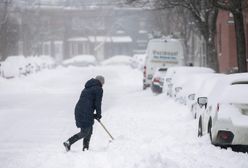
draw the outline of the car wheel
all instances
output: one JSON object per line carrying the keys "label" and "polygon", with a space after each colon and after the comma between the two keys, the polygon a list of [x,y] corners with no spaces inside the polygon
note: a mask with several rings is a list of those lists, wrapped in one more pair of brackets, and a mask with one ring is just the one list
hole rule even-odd
{"label": "car wheel", "polygon": [[202,119],[200,117],[198,127],[198,137],[201,137],[203,135],[202,130]]}
{"label": "car wheel", "polygon": [[212,137],[212,131],[211,133],[212,125],[212,121],[210,119],[208,126],[208,131],[211,143],[213,144]]}

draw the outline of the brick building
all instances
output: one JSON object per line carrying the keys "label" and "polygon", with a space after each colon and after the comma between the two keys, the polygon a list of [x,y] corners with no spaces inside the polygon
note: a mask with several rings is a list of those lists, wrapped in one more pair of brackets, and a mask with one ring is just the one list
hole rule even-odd
{"label": "brick building", "polygon": [[[217,35],[216,40],[217,48],[219,63],[219,68],[220,72],[224,73],[228,73],[233,72],[237,70],[237,65],[236,38],[233,17],[231,13],[227,11],[220,10],[218,15],[217,24]],[[248,56],[248,54],[248,26],[248,11],[244,11],[244,20],[246,39],[246,50]]]}

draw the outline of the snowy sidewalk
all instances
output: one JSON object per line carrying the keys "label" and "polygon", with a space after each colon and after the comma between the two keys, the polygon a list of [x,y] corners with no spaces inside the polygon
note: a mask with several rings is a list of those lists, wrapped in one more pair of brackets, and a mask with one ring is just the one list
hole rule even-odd
{"label": "snowy sidewalk", "polygon": [[[194,168],[244,168],[248,167],[248,155],[243,153],[237,153],[230,150],[222,150],[211,145],[207,136],[201,138],[197,138],[196,122],[186,107],[177,104],[164,95],[154,96],[150,90],[142,91],[142,74],[129,68],[121,67],[64,68],[60,68],[50,71],[41,72],[35,76],[31,76],[27,78],[5,81],[1,81],[0,90],[1,93],[0,98],[0,129],[1,133],[0,146],[0,157],[1,167],[8,168],[83,168]],[[67,138],[79,130],[75,128],[73,112],[74,107],[85,81],[97,74],[103,74],[106,78],[106,83],[104,87],[103,108],[103,117],[102,121],[113,135],[115,139],[112,143],[109,143],[109,138],[99,124],[95,123],[94,130],[90,146],[90,150],[86,152],[82,152],[82,142],[78,142],[73,146],[71,152],[66,153],[61,143]]]}

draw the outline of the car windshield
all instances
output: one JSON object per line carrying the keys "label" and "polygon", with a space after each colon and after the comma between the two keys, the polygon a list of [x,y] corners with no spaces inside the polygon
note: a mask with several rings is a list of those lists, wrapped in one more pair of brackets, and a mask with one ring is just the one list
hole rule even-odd
{"label": "car windshield", "polygon": [[226,103],[241,103],[248,104],[248,84],[236,84],[234,85],[228,86],[224,91],[221,97],[221,102]]}

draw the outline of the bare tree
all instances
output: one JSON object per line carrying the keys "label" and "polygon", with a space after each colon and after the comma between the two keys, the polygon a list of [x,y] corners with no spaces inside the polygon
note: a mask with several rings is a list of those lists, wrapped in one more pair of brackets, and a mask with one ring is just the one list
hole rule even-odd
{"label": "bare tree", "polygon": [[195,36],[200,36],[200,35],[196,25],[195,27],[195,20],[192,16],[190,12],[186,8],[180,7],[174,7],[173,10],[174,12],[170,14],[174,16],[169,18],[175,18],[169,22],[173,27],[172,26],[171,31],[181,32],[180,33],[180,37],[182,37],[185,48],[185,54],[184,58],[185,64],[188,64],[193,63],[194,52],[195,48],[192,44],[193,40]]}
{"label": "bare tree", "polygon": [[238,71],[241,72],[247,72],[246,49],[245,33],[244,29],[243,14],[243,10],[246,6],[247,8],[247,1],[245,0],[211,0],[211,1],[214,5],[215,6],[221,9],[229,11],[233,14],[235,29],[236,36],[237,54]]}
{"label": "bare tree", "polygon": [[7,42],[8,44],[7,39],[8,38],[7,35],[8,24],[9,16],[9,7],[11,3],[11,0],[3,0],[5,1],[0,1],[0,8],[1,6],[0,11],[1,15],[0,22],[0,43],[1,47],[0,48],[1,56],[1,60],[2,60],[6,59],[7,55]]}
{"label": "bare tree", "polygon": [[206,45],[207,66],[211,67],[217,71],[219,70],[219,66],[217,56],[217,52],[215,43],[216,27],[216,22],[218,13],[218,9],[209,1],[211,0],[127,0],[128,2],[136,5],[140,3],[143,5],[152,6],[158,9],[163,9],[177,7],[182,7],[188,10],[191,14],[195,21],[195,24],[201,33],[204,38]]}

